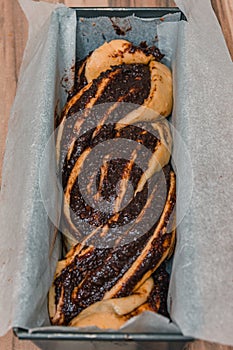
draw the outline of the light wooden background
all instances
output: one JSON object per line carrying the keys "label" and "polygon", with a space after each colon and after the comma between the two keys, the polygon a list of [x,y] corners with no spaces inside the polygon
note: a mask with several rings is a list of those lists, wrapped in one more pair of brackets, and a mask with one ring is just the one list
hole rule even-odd
{"label": "light wooden background", "polygon": [[[25,45],[27,38],[27,22],[16,0],[0,0],[0,175],[1,169],[7,130],[8,117],[15,94],[20,66]],[[93,0],[58,0],[60,1],[46,0],[52,2],[64,2],[70,6],[82,6],[86,7],[97,6],[130,7],[145,7],[168,6],[175,6],[173,0],[101,0],[97,1]],[[212,0],[212,4],[220,23],[232,57],[233,59],[233,0]],[[31,343],[20,341],[13,336],[11,331],[5,336],[0,339],[0,350],[35,350],[39,349]],[[197,341],[186,347],[190,350],[233,350],[233,347],[229,347],[198,341]],[[0,305],[0,310],[4,306]],[[1,174],[0,176],[0,185],[1,183]]]}

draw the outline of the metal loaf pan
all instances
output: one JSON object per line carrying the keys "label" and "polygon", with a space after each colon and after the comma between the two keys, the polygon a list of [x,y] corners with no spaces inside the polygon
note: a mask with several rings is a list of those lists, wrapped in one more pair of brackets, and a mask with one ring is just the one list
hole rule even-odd
{"label": "metal loaf pan", "polygon": [[[17,337],[22,340],[29,340],[33,342],[42,349],[60,350],[64,349],[69,350],[90,350],[95,349],[106,350],[110,348],[113,350],[123,349],[132,350],[141,350],[145,349],[152,350],[180,350],[184,348],[186,342],[192,341],[192,338],[186,337],[181,334],[151,333],[129,333],[103,332],[94,333],[92,332],[71,332],[68,327],[66,332],[56,332],[52,326],[50,330],[44,330],[33,332],[23,329],[15,328],[14,332]],[[126,17],[134,14],[135,15],[142,18],[149,18],[162,17],[169,13],[181,12],[177,7],[165,8],[104,8],[98,7],[96,8],[75,8],[77,14],[77,18],[82,17],[97,17],[101,16],[116,17]],[[181,19],[185,19],[185,16],[181,13]]]}

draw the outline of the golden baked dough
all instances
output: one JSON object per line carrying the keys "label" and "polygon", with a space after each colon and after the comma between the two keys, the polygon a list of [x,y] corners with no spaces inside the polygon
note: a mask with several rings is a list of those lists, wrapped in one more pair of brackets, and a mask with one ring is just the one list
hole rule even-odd
{"label": "golden baked dough", "polygon": [[[97,78],[101,73],[106,71],[113,66],[124,64],[149,64],[151,76],[151,87],[149,95],[141,107],[133,111],[119,122],[120,123],[129,124],[141,121],[154,121],[160,117],[166,117],[171,114],[173,101],[172,94],[172,77],[170,69],[162,63],[156,61],[153,55],[144,53],[142,49],[139,47],[131,51],[132,45],[131,43],[125,40],[113,40],[108,43],[106,42],[92,53],[87,59],[85,69],[85,76],[88,83]],[[143,107],[149,108],[147,110]]]}
{"label": "golden baked dough", "polygon": [[159,137],[159,143],[156,148],[151,157],[148,164],[148,168],[146,170],[143,174],[137,186],[135,193],[140,192],[143,188],[147,180],[151,178],[154,174],[162,169],[169,161],[171,155],[172,145],[172,138],[171,133],[168,122],[164,119],[165,120],[160,120],[155,123],[152,123],[152,126],[155,131],[158,131]]}
{"label": "golden baked dough", "polygon": [[98,327],[102,329],[119,329],[125,322],[128,319],[127,314],[132,312],[139,307],[145,304],[152,290],[154,285],[153,278],[149,278],[146,282],[131,295],[127,297],[118,298],[100,301],[95,303],[88,307],[84,310],[69,323],[69,326],[78,327],[83,327],[94,326]]}
{"label": "golden baked dough", "polygon": [[129,64],[138,63],[147,64],[154,59],[153,54],[147,55],[139,48],[132,50],[132,44],[125,40],[120,39],[118,40],[113,40],[109,42],[106,42],[101,46],[94,50],[92,54],[87,58],[85,69],[85,76],[88,82],[96,78],[103,72],[109,69],[113,66],[120,65],[124,63]]}
{"label": "golden baked dough", "polygon": [[168,117],[171,113],[172,110],[173,100],[172,75],[170,69],[162,63],[155,61],[151,61],[149,64],[151,75],[151,86],[149,95],[141,106],[131,112],[125,117],[120,120],[119,119],[119,123],[126,124],[131,124],[143,121],[146,122],[153,122],[164,117]]}

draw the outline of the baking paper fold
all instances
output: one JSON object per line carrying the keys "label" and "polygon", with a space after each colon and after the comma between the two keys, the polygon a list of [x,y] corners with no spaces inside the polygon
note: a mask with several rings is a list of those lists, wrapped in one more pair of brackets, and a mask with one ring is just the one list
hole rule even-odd
{"label": "baking paper fold", "polygon": [[[174,104],[172,123],[182,137],[185,147],[174,137],[173,161],[178,171],[177,221],[181,222],[177,229],[177,244],[174,258],[168,302],[173,323],[156,314],[148,313],[130,321],[123,327],[122,331],[133,332],[179,332],[197,338],[233,345],[233,335],[231,330],[233,322],[233,236],[232,232],[233,164],[232,140],[233,130],[233,66],[220,28],[209,1],[178,0],[177,4],[187,17],[188,22],[178,22],[176,17],[170,21],[144,20],[133,17],[128,18],[133,28],[123,37],[138,44],[142,41],[136,28],[146,28],[147,37],[142,37],[150,44],[158,37],[157,45],[165,55],[165,62],[172,68],[174,79]],[[23,61],[17,93],[11,114],[3,169],[0,204],[1,235],[0,233],[0,334],[4,334],[10,327],[36,328],[49,325],[47,309],[47,293],[52,281],[60,250],[59,237],[56,242],[52,255],[50,250],[54,236],[54,227],[47,215],[40,191],[41,180],[48,193],[47,204],[55,207],[53,221],[59,221],[60,209],[56,179],[54,144],[50,143],[50,152],[41,177],[41,161],[45,147],[54,127],[54,112],[60,113],[66,99],[66,90],[69,90],[76,53],[76,12],[63,6],[20,0],[29,21],[29,39]],[[108,18],[82,20],[78,24],[77,55],[85,55],[84,48],[88,51],[87,38],[92,49],[100,45],[105,36],[109,40],[117,37]],[[90,36],[84,35],[88,29],[97,27],[101,25],[101,35],[96,31],[94,43],[90,42]],[[66,74],[70,79],[62,79]],[[55,327],[64,331],[64,327]]]}

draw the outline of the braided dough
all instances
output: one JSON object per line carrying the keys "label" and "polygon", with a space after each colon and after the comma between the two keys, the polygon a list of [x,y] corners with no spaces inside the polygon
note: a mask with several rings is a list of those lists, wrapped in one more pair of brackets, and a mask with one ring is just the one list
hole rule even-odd
{"label": "braided dough", "polygon": [[[64,233],[66,237],[66,244],[69,251],[65,259],[58,263],[54,281],[49,294],[49,311],[52,323],[57,325],[82,326],[96,325],[102,328],[119,328],[125,321],[139,312],[152,309],[147,302],[154,286],[153,275],[173,251],[175,239],[174,219],[175,193],[175,175],[168,164],[172,147],[172,139],[169,125],[165,118],[170,115],[172,108],[172,77],[170,69],[158,61],[152,50],[135,47],[125,40],[114,40],[98,48],[83,61],[78,71],[78,81],[81,87],[65,106],[57,138],[57,156],[62,165],[61,169],[64,192]],[[134,164],[138,156],[136,149],[132,154],[132,158],[119,164],[122,169],[122,177],[120,193],[115,199],[116,203],[115,211],[106,217],[85,204],[79,192],[78,179],[85,161],[98,142],[98,137],[102,142],[108,139],[126,138],[151,149],[151,155],[144,170],[140,172]],[[160,215],[148,232],[128,244],[124,241],[127,231],[113,237],[113,247],[100,249],[96,242],[107,238],[112,224],[124,223],[125,216],[131,220],[130,214],[136,212],[136,225],[150,207],[153,200],[161,211]],[[93,129],[83,132],[85,123],[93,117],[92,112],[97,104],[112,102],[103,117]],[[104,182],[111,181],[106,176],[107,172],[117,173],[114,162],[107,161],[101,171],[96,198],[103,196],[108,197],[108,191],[104,190]],[[127,214],[127,207],[121,213],[119,209],[131,177],[135,179],[132,209]],[[131,102],[137,105],[112,124],[107,122],[117,109],[120,102]],[[84,237],[77,226],[73,212],[94,226],[93,230]],[[152,179],[154,189],[148,198],[146,198],[148,179]],[[139,122],[148,123],[153,133],[136,126]],[[162,189],[164,177],[166,185],[166,194],[164,199]],[[136,198],[141,204],[140,210],[137,214]],[[158,311],[160,307],[154,306],[154,311]],[[83,143],[79,143],[79,137]]]}
{"label": "braided dough", "polygon": [[[111,42],[105,43],[94,51],[87,59],[85,66],[85,76],[88,83],[97,78],[102,73],[114,66],[125,64],[134,64],[138,63],[146,65],[149,64],[151,77],[151,87],[149,95],[142,105],[143,107],[133,111],[130,115],[119,121],[119,123],[127,124],[142,121],[154,121],[161,116],[165,117],[169,116],[172,110],[172,105],[173,101],[172,94],[172,77],[170,69],[162,63],[156,61],[155,58],[152,54],[146,54],[139,48],[132,50],[132,44],[125,40],[112,40]],[[146,111],[145,108],[151,109],[156,113],[150,113],[150,110]]]}

